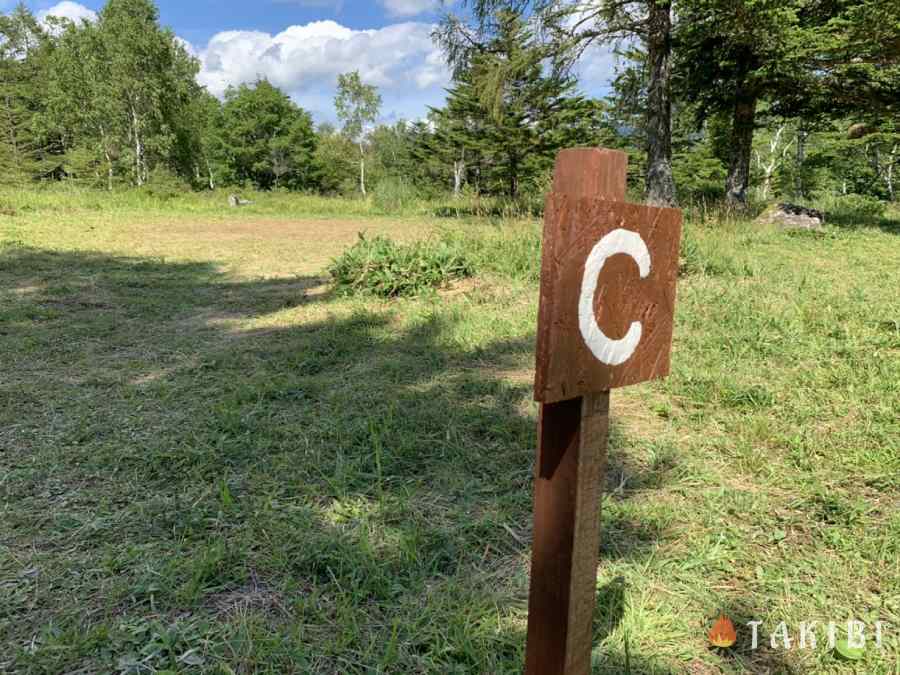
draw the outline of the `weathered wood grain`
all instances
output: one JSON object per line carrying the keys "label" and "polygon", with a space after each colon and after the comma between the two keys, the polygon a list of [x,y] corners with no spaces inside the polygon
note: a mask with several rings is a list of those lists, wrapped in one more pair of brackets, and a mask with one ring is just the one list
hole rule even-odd
{"label": "weathered wood grain", "polygon": [[628,157],[626,153],[620,151],[601,148],[574,148],[563,150],[558,154],[555,166],[552,192],[556,194],[565,194],[576,197],[581,196],[619,202],[624,202],[626,197]]}
{"label": "weathered wood grain", "polygon": [[539,426],[540,446],[535,475],[534,538],[533,543],[526,668],[526,675],[587,675],[590,671],[592,632],[600,522],[599,514],[600,488],[605,467],[609,420],[609,391],[542,406]]}
{"label": "weathered wood grain", "polygon": [[[681,225],[681,211],[597,199],[555,192],[547,198],[535,383],[535,399],[547,403],[574,398],[587,393],[611,389],[669,375]],[[613,255],[606,260],[597,278],[594,299],[594,317],[603,334],[613,340],[624,339],[633,323],[640,322],[642,333],[634,353],[623,363],[614,365],[600,361],[587,344],[579,322],[579,305],[586,280],[586,263],[594,248],[610,233],[621,230],[639,235],[650,254],[650,272],[644,279],[633,257],[622,254]]]}
{"label": "weathered wood grain", "polygon": [[[600,525],[600,488],[605,470],[611,389],[668,374],[681,220],[679,211],[624,204],[627,164],[625,153],[597,148],[562,151],[557,159],[553,192],[547,199],[542,266],[535,396],[541,403],[534,489],[534,525],[526,666],[525,675],[590,675],[592,635]],[[640,322],[640,335],[627,350],[613,343],[634,332],[634,322]]]}

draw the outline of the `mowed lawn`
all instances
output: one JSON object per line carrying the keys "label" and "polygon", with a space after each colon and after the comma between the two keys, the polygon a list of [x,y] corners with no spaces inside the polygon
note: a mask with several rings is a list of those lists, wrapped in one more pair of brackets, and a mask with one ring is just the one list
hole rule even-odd
{"label": "mowed lawn", "polygon": [[[536,223],[497,224],[374,216],[353,209],[316,216],[259,203],[235,212],[207,203],[103,207],[101,195],[68,203],[37,200],[0,221],[0,673],[518,673],[524,658],[536,413],[531,393],[537,298],[536,273],[481,272],[474,281],[423,298],[389,301],[335,297],[322,271],[363,230],[409,240],[452,227],[473,242],[536,237]],[[877,222],[830,225],[826,234],[785,234],[745,223],[689,225],[670,380],[615,392],[595,624],[595,673],[815,673],[900,674],[900,217]],[[823,623],[864,620],[869,640],[862,661],[845,661],[827,647]],[[732,651],[712,650],[705,634],[720,612],[735,620],[740,638]],[[818,649],[798,648],[800,621],[818,621]],[[794,641],[789,651],[769,641],[784,620]],[[870,634],[878,620],[889,624],[880,650]],[[759,648],[753,650],[747,621],[761,620]]]}

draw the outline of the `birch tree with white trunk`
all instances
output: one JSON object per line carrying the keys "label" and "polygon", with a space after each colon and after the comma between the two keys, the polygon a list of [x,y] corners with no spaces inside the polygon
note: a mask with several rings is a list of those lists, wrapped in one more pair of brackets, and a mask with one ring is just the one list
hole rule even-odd
{"label": "birch tree with white trunk", "polygon": [[365,197],[367,193],[366,186],[366,152],[367,130],[377,120],[382,103],[382,99],[375,86],[363,83],[358,70],[338,76],[338,88],[335,100],[335,106],[338,118],[342,122],[344,135],[355,143],[359,151],[359,185],[361,194]]}

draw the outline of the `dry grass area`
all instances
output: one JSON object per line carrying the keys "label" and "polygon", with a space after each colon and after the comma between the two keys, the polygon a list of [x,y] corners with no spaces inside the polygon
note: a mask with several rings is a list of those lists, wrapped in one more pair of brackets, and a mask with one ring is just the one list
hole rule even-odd
{"label": "dry grass area", "polygon": [[[219,262],[222,270],[237,276],[270,278],[320,274],[330,260],[356,241],[360,232],[375,235],[388,235],[401,241],[429,235],[434,227],[427,222],[385,218],[371,219],[265,219],[239,214],[227,219],[208,220],[185,217],[174,219],[163,217],[142,218],[140,214],[133,214],[131,218],[83,217],[67,227],[66,243],[76,250],[97,250],[125,256],[139,256],[175,261]],[[59,220],[51,225],[29,228],[29,242],[35,245],[60,245]]]}
{"label": "dry grass area", "polygon": [[[534,270],[500,264],[447,291],[394,301],[335,296],[323,280],[322,267],[364,230],[403,239],[423,236],[441,225],[431,219],[273,215],[269,206],[233,213],[205,203],[96,209],[37,198],[0,224],[0,673],[519,673],[524,649],[535,415],[531,382],[537,291]],[[679,299],[673,374],[669,380],[615,392],[595,622],[595,673],[665,675],[688,673],[899,673],[900,622],[900,311],[896,220],[870,226],[831,227],[825,235],[789,235],[744,224],[691,226]],[[871,639],[860,661],[846,661],[832,649],[771,646],[782,620],[796,639],[801,621],[828,621],[893,624],[880,650]],[[494,236],[510,242],[535,236],[531,225],[455,224],[477,255],[505,258],[513,248],[483,243]],[[711,649],[704,634],[721,611],[738,623],[739,642],[730,652]],[[747,622],[760,619],[760,647],[753,649]]]}

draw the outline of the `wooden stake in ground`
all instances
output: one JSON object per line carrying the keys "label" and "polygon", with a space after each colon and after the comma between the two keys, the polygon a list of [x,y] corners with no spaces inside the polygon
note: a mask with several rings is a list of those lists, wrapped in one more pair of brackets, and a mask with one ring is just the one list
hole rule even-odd
{"label": "wooden stake in ground", "polygon": [[538,452],[535,473],[534,533],[529,611],[526,675],[586,675],[590,673],[600,524],[599,505],[609,426],[610,389],[666,376],[669,370],[681,223],[680,211],[625,203],[627,156],[615,150],[579,149],[562,151],[557,160],[553,188],[546,204],[537,351],[535,398],[541,403]]}

